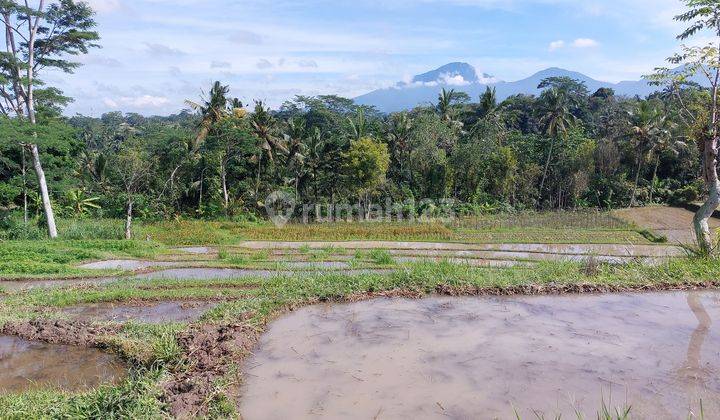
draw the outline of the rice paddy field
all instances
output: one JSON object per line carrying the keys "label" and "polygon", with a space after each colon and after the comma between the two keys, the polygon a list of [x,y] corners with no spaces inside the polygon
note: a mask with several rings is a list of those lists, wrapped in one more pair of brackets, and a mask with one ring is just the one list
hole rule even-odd
{"label": "rice paddy field", "polygon": [[[720,264],[714,260],[697,258],[653,229],[634,223],[626,214],[565,212],[483,216],[444,223],[347,223],[276,226],[218,221],[141,222],[132,241],[120,240],[121,220],[62,220],[60,240],[2,240],[0,248],[0,418],[262,418],[338,418],[352,413],[373,418],[471,416],[490,409],[497,418],[577,417],[626,418],[683,413],[699,418],[720,413],[716,371],[718,334],[711,322],[719,313]],[[662,401],[640,391],[648,384],[634,381],[630,368],[624,373],[599,365],[594,373],[585,372],[588,352],[599,357],[628,357],[649,347],[666,349],[646,358],[667,388]],[[477,332],[476,346],[494,339],[515,350],[516,359],[483,364],[472,361],[475,351],[456,338],[468,328]],[[541,381],[549,393],[540,399],[522,399],[527,389],[492,368],[504,363]],[[466,382],[463,366],[494,378],[513,395],[492,394]],[[554,358],[530,359],[528,327],[541,337],[556,337]],[[671,331],[678,343],[665,336],[651,337],[627,353],[610,353],[609,348],[630,349],[629,338],[637,335],[636,327]],[[424,382],[403,406],[394,405],[393,387]],[[306,384],[322,395],[303,394],[295,407],[283,398],[297,394],[293,384]],[[321,343],[343,343],[359,350],[367,363],[354,365],[347,350]],[[395,351],[405,355],[407,377],[391,373]],[[454,398],[439,390],[453,389],[490,398]],[[478,331],[479,314],[498,321]],[[595,325],[578,321],[592,307]],[[640,320],[634,327],[615,317],[615,313]],[[500,321],[507,311],[517,326],[509,328]],[[261,368],[269,360],[285,360],[280,366]],[[578,380],[570,382],[551,372],[565,372]],[[572,298],[587,295],[600,299],[586,303]],[[558,396],[577,393],[576,405]],[[677,307],[678,319],[665,315],[669,307]],[[364,390],[351,398],[341,389]],[[556,320],[573,326],[558,332]],[[440,343],[434,356],[426,343]]]}

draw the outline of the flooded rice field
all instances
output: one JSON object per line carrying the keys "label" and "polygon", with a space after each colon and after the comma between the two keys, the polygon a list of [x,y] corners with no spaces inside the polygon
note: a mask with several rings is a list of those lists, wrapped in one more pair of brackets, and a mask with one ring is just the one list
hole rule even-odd
{"label": "flooded rice field", "polygon": [[308,307],[289,314],[272,323],[247,364],[239,408],[245,419],[324,418],[392,419],[397,418],[515,418],[515,409],[522,418],[536,418],[533,409],[547,418],[577,418],[575,409],[594,419],[604,400],[612,407],[632,406],[632,418],[663,419],[687,418],[690,412],[697,413],[702,399],[706,418],[720,418],[720,292],[716,291],[627,294],[490,298],[461,298],[439,297],[422,300],[384,299],[341,305]]}
{"label": "flooded rice field", "polygon": [[48,387],[54,387],[69,392],[89,389],[104,383],[116,383],[126,376],[126,367],[114,356],[96,349],[63,345],[34,342],[14,337],[0,336],[0,393],[19,392]]}
{"label": "flooded rice field", "polygon": [[81,265],[77,267],[82,269],[103,270],[138,270],[156,267],[168,267],[180,264],[179,262],[146,261],[138,260],[107,260],[105,261],[98,261]]}
{"label": "flooded rice field", "polygon": [[81,321],[106,321],[121,322],[132,321],[153,324],[158,324],[170,322],[188,322],[197,320],[206,312],[217,306],[217,302],[189,302],[171,301],[167,302],[148,303],[143,305],[134,305],[110,303],[105,303],[63,308],[61,312]]}

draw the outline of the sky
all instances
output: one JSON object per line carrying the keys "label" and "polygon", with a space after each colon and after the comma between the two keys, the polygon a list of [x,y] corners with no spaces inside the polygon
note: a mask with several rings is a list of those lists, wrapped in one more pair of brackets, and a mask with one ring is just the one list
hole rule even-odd
{"label": "sky", "polygon": [[275,0],[86,0],[95,10],[102,47],[79,59],[84,65],[73,74],[49,73],[42,78],[75,99],[65,113],[97,116],[108,111],[136,112],[146,115],[166,115],[183,110],[186,98],[197,101],[216,79],[231,86],[231,94],[247,103],[260,98],[275,107],[297,95],[336,94],[350,98],[409,79],[413,76],[454,61],[470,62],[479,71],[507,81],[519,80],[547,67],[562,67],[605,81],[636,80],[659,65],[679,47],[675,37],[682,29],[672,18],[684,9],[681,0]]}

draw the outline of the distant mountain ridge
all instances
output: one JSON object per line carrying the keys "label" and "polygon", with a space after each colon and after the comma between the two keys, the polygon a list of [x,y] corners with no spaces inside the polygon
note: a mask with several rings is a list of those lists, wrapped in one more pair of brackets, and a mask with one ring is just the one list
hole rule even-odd
{"label": "distant mountain ridge", "polygon": [[594,79],[581,73],[554,67],[540,71],[527,78],[512,82],[499,81],[486,73],[479,77],[474,67],[467,63],[458,62],[447,64],[431,71],[415,76],[410,83],[401,82],[393,87],[376,90],[355,98],[356,103],[363,105],[371,105],[383,112],[396,112],[410,109],[416,106],[436,102],[438,95],[442,88],[466,92],[476,102],[489,85],[496,88],[498,100],[503,100],[510,96],[518,94],[538,95],[542,91],[537,88],[541,81],[550,77],[569,77],[584,82],[591,93],[602,87],[612,88],[619,95],[644,97],[658,90],[658,87],[649,85],[645,80],[633,81],[624,81],[617,83],[605,82]]}

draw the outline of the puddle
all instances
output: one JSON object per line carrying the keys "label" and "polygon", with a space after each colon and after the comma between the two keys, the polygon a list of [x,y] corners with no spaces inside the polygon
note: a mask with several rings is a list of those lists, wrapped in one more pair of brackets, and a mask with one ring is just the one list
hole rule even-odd
{"label": "puddle", "polygon": [[126,367],[114,356],[96,349],[34,342],[15,337],[0,336],[0,392],[20,392],[48,387],[54,387],[69,392],[84,390],[106,383],[116,383],[126,376]]}
{"label": "puddle", "polygon": [[468,265],[474,267],[511,267],[521,265],[528,265],[527,263],[518,261],[506,260],[487,260],[479,259],[457,258],[422,257],[414,257],[397,257],[393,259],[400,263],[438,262],[445,261],[455,264],[462,265]]}
{"label": "puddle", "polygon": [[293,269],[342,269],[349,268],[350,266],[349,262],[335,261],[281,261],[282,265],[288,268]]}
{"label": "puddle", "polygon": [[613,257],[660,257],[681,256],[685,255],[683,249],[677,246],[661,245],[639,245],[591,244],[473,244],[451,243],[413,242],[363,241],[331,242],[287,242],[247,241],[239,244],[239,248],[254,249],[289,249],[296,250],[302,247],[308,247],[312,249],[322,249],[330,247],[341,248],[346,250],[367,249],[412,250],[479,251],[514,252],[522,252],[541,253],[561,255],[597,255]]}
{"label": "puddle", "polygon": [[133,321],[145,323],[156,324],[171,322],[189,322],[197,320],[206,312],[219,304],[214,302],[162,302],[133,306],[120,304],[106,303],[64,308],[61,312],[76,319],[87,321],[111,321],[118,322]]}
{"label": "puddle", "polygon": [[244,368],[246,374],[239,407],[245,419],[334,418],[515,418],[514,406],[522,418],[538,418],[531,410],[537,410],[547,418],[576,418],[574,408],[595,419],[603,401],[612,395],[612,407],[632,405],[632,418],[686,418],[691,409],[697,412],[701,398],[707,418],[720,418],[720,329],[711,322],[720,320],[720,291],[709,292],[489,298],[460,298],[440,297],[421,300],[384,299],[345,305],[307,307],[273,322]]}
{"label": "puddle", "polygon": [[184,247],[182,248],[175,248],[179,251],[185,252],[191,254],[209,254],[213,251],[211,248],[207,247]]}
{"label": "puddle", "polygon": [[267,278],[277,276],[305,276],[321,274],[341,274],[352,275],[372,273],[386,273],[388,270],[366,270],[362,269],[354,270],[330,271],[304,271],[274,270],[231,269],[215,268],[181,268],[165,270],[151,273],[144,273],[132,277],[135,279],[164,279],[187,280],[220,279],[226,279],[250,277],[256,277]]}
{"label": "puddle", "polygon": [[269,277],[275,275],[280,275],[284,273],[279,271],[265,270],[231,269],[215,268],[179,268],[165,270],[149,273],[145,273],[134,276],[135,279],[172,279],[191,280],[214,279],[225,279],[257,276],[258,277]]}
{"label": "puddle", "polygon": [[9,292],[47,288],[64,287],[92,285],[99,285],[114,282],[119,280],[119,278],[93,278],[91,279],[57,280],[4,280],[0,281],[0,288]]}
{"label": "puddle", "polygon": [[152,261],[130,260],[109,260],[105,261],[100,261],[84,264],[77,267],[82,269],[105,270],[137,270],[155,267],[166,267],[178,265],[178,262],[164,262]]}

